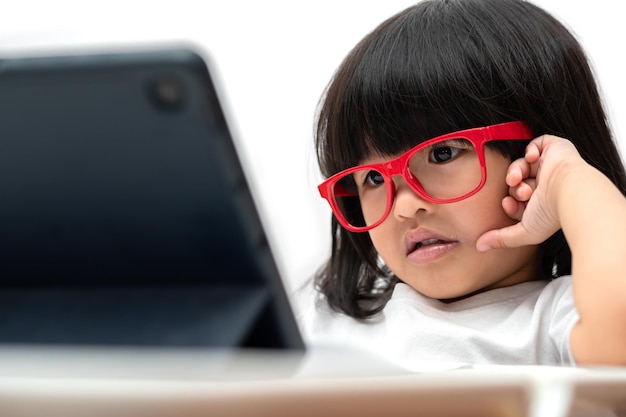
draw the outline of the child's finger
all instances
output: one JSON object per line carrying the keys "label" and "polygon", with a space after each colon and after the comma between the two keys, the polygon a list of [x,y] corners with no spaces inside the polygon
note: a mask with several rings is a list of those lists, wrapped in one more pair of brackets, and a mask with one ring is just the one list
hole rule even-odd
{"label": "child's finger", "polygon": [[531,170],[529,163],[522,158],[520,158],[512,162],[507,171],[505,179],[507,185],[513,187],[519,184],[524,178],[528,178]]}
{"label": "child's finger", "polygon": [[519,247],[531,243],[526,241],[525,237],[528,235],[521,222],[508,227],[488,231],[478,238],[476,244],[476,249],[481,252],[484,252],[493,249]]}
{"label": "child's finger", "polygon": [[544,136],[541,136],[531,141],[527,146],[524,158],[530,165],[538,161],[541,154],[541,150],[543,149],[544,143]]}
{"label": "child's finger", "polygon": [[528,177],[536,177],[538,173],[540,163],[538,163],[545,148],[546,140],[546,135],[537,138],[530,142],[526,149],[526,151],[524,159],[527,163],[529,168]]}
{"label": "child's finger", "polygon": [[526,207],[526,202],[521,202],[510,196],[506,196],[502,201],[502,205],[503,209],[508,216],[513,219],[518,221],[521,220],[523,214]]}
{"label": "child's finger", "polygon": [[517,186],[509,188],[509,195],[515,199],[524,202],[529,201],[533,193],[536,188],[536,179],[532,178],[528,178],[517,185]]}

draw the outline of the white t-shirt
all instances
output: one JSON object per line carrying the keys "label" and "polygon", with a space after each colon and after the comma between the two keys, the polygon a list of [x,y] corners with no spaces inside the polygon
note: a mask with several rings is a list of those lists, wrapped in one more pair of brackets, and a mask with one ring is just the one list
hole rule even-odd
{"label": "white t-shirt", "polygon": [[358,320],[333,310],[309,288],[308,295],[300,294],[309,301],[296,305],[298,322],[307,345],[346,345],[370,350],[394,363],[413,370],[432,368],[432,364],[472,364],[569,365],[575,365],[569,346],[570,331],[579,317],[574,305],[570,275],[550,281],[534,281],[488,291],[456,302],[445,303],[424,296],[405,284],[398,282],[390,299],[381,313],[370,319]]}

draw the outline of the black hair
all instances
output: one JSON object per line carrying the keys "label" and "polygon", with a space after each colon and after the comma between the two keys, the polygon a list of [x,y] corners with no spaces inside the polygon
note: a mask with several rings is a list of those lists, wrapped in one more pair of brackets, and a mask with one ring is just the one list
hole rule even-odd
{"label": "black hair", "polygon": [[[600,170],[626,195],[626,175],[618,149],[613,140],[593,73],[582,47],[571,32],[550,14],[528,1],[516,0],[424,0],[383,22],[354,47],[337,70],[322,97],[319,108],[315,141],[320,169],[326,177],[357,164],[373,152],[384,155],[393,155],[415,146],[418,142],[447,132],[517,120],[526,122],[535,136],[552,134],[569,139],[587,162]],[[316,285],[332,308],[357,318],[365,318],[380,312],[398,279],[379,260],[368,233],[351,233],[342,228],[333,216],[331,224],[332,244],[330,258],[315,275]],[[571,253],[563,234],[559,231],[540,246],[541,269],[546,280],[571,273]],[[525,142],[497,141],[488,145],[513,159],[522,156]]]}

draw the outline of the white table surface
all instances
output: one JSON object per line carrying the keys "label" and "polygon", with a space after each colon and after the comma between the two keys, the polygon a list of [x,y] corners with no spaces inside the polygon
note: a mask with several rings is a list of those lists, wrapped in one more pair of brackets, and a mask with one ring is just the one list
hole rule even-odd
{"label": "white table surface", "polygon": [[147,416],[305,416],[465,416],[526,416],[533,417],[626,416],[626,368],[566,368],[531,366],[452,366],[448,364],[432,365],[427,372],[408,372],[362,352],[327,349],[309,349],[305,354],[291,354],[283,352],[128,349],[90,349],[0,346],[0,417]]}

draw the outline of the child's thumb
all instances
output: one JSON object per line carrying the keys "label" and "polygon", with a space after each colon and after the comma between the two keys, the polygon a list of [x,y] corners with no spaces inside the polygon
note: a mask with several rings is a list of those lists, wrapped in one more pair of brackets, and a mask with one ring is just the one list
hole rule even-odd
{"label": "child's thumb", "polygon": [[476,249],[480,252],[485,252],[492,249],[521,247],[528,244],[523,237],[527,235],[527,233],[521,223],[518,223],[504,228],[487,231],[476,240]]}

